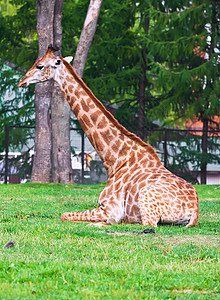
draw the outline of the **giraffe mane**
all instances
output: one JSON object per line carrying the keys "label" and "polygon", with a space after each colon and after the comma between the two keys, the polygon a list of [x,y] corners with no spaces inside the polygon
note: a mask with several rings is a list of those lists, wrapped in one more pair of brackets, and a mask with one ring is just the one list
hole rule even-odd
{"label": "giraffe mane", "polygon": [[115,119],[114,117],[104,106],[96,97],[89,88],[84,82],[78,75],[70,64],[61,57],[60,57],[66,67],[70,73],[74,78],[83,88],[93,100],[99,108],[110,121],[125,135],[136,142],[146,150],[150,154],[151,154],[156,161],[160,162],[160,160],[157,154],[153,148],[153,147],[143,141],[138,137],[134,134],[130,132]]}
{"label": "giraffe mane", "polygon": [[55,45],[50,44],[48,47],[48,49],[50,49],[54,51],[54,52],[59,51],[59,47]]}

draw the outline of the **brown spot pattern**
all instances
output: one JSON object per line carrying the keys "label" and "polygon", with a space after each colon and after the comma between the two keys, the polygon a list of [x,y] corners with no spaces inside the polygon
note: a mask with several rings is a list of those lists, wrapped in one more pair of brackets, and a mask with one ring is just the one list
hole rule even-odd
{"label": "brown spot pattern", "polygon": [[105,146],[100,139],[98,134],[95,130],[92,135],[94,142],[95,148],[96,146],[97,151],[103,151],[104,148],[105,150]]}
{"label": "brown spot pattern", "polygon": [[79,100],[81,93],[79,91],[75,90],[74,95],[75,93],[75,95]]}
{"label": "brown spot pattern", "polygon": [[[77,117],[79,113],[80,109],[80,105],[78,104],[76,104],[76,105],[73,112],[74,112],[75,116]],[[71,100],[72,102],[72,99]]]}
{"label": "brown spot pattern", "polygon": [[98,123],[97,127],[98,129],[102,129],[105,128],[107,123],[106,124],[106,120],[104,116],[103,116],[100,122]]}
{"label": "brown spot pattern", "polygon": [[83,123],[85,129],[91,128],[92,126],[92,125],[88,117],[86,117],[88,116],[84,114],[80,119],[79,121]]}
{"label": "brown spot pattern", "polygon": [[68,91],[72,94],[73,92],[74,86],[70,84],[68,87]]}
{"label": "brown spot pattern", "polygon": [[110,145],[111,142],[114,138],[114,136],[112,136],[109,129],[108,129],[105,131],[100,133],[101,137],[102,135],[103,140],[105,140],[106,145]]}
{"label": "brown spot pattern", "polygon": [[[82,109],[86,112],[89,112],[89,108],[85,101],[83,99],[81,102]],[[87,118],[88,118],[88,117],[87,116]]]}
{"label": "brown spot pattern", "polygon": [[94,124],[96,124],[97,121],[100,114],[98,113],[100,112],[95,111],[97,112],[92,113],[90,116],[90,117]]}
{"label": "brown spot pattern", "polygon": [[112,149],[116,154],[119,150],[119,148],[121,144],[119,140],[116,140],[114,144],[112,145]]}

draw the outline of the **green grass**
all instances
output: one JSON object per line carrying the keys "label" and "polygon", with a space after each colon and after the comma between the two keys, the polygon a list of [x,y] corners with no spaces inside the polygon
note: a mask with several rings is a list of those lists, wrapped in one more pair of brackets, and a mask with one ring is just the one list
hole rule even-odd
{"label": "green grass", "polygon": [[[98,207],[97,198],[104,186],[86,186],[43,184],[26,184],[24,185],[0,185],[0,216],[1,220],[0,241],[0,299],[220,299],[220,276],[219,257],[220,253],[219,236],[220,204],[220,189],[216,186],[196,186],[200,200],[200,217],[198,225],[189,229],[179,226],[160,226],[155,229],[156,234],[138,234],[133,232],[142,232],[145,226],[124,224],[111,226],[107,228],[88,227],[86,223],[59,222],[62,212],[83,210]],[[12,248],[2,248],[10,240],[14,240],[17,244]]]}

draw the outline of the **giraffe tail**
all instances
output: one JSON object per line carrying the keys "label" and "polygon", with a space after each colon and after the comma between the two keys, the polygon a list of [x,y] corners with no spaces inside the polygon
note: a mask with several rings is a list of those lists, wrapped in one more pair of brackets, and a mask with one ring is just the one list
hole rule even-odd
{"label": "giraffe tail", "polygon": [[192,213],[189,223],[184,227],[190,227],[198,224],[199,215],[199,211],[197,209],[196,211],[194,211],[193,215]]}
{"label": "giraffe tail", "polygon": [[72,221],[93,222],[105,222],[107,221],[107,217],[103,209],[99,208],[95,208],[95,209],[88,210],[81,212],[66,212],[62,214],[61,219],[62,223],[64,221]]}

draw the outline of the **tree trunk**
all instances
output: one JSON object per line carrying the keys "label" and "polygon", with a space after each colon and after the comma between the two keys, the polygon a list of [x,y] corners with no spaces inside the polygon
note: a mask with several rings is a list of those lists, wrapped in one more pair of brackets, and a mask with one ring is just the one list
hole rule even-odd
{"label": "tree trunk", "polygon": [[203,127],[202,144],[202,154],[201,171],[201,184],[206,184],[207,170],[207,143],[208,131],[208,118],[204,117],[203,120]]}
{"label": "tree trunk", "polygon": [[[35,152],[32,171],[31,180],[33,182],[49,182],[50,177],[51,165],[51,135],[50,112],[50,108],[52,92],[52,87],[51,82],[42,83],[36,84],[35,91],[36,128],[35,131]],[[54,8],[55,0],[50,0],[44,1],[36,0],[37,16],[37,30],[39,46],[39,56],[42,56],[46,51],[49,44],[53,43],[53,26]]]}
{"label": "tree trunk", "polygon": [[[137,135],[142,139],[144,139],[145,135],[145,126],[146,122],[145,117],[145,105],[146,101],[145,96],[145,91],[147,82],[146,78],[147,62],[146,64],[147,54],[147,49],[144,47],[141,52],[142,53],[141,72],[141,76],[139,86],[139,105],[138,124],[138,128]],[[145,29],[145,34],[147,34],[149,29],[149,18],[146,18],[145,22],[145,26],[144,31]]]}
{"label": "tree trunk", "polygon": [[73,182],[72,173],[71,159],[70,142],[70,111],[68,102],[64,100],[64,97],[57,84],[54,84],[53,95],[51,106],[52,131],[52,181],[55,183],[63,183],[68,184]]}
{"label": "tree trunk", "polygon": [[102,0],[90,0],[90,2],[86,17],[81,34],[74,59],[73,66],[75,70],[80,77],[82,77],[84,72],[85,66],[86,61],[89,49],[93,39],[96,29],[97,22],[102,2]]}
{"label": "tree trunk", "polygon": [[[72,173],[71,159],[70,142],[70,111],[69,104],[64,100],[64,96],[59,87],[55,82],[52,95],[51,110],[52,141],[52,181],[55,183],[63,183],[68,184],[73,182]],[[57,55],[61,55],[62,40],[62,28],[61,24],[62,16],[63,0],[56,0],[54,11],[53,31],[54,39],[54,45],[58,46],[60,50],[57,53]]]}
{"label": "tree trunk", "polygon": [[51,82],[47,82],[42,84],[43,83],[36,84],[35,91],[35,109],[36,113],[35,128],[35,151],[33,164],[31,178],[31,182],[40,182],[45,183],[49,182],[50,178],[51,164],[51,137],[50,114],[51,92]]}
{"label": "tree trunk", "polygon": [[142,139],[144,139],[145,133],[145,122],[146,124],[145,115],[145,97],[146,79],[146,52],[144,48],[142,51],[142,53],[143,61],[141,65],[141,76],[139,86],[139,102],[138,127],[138,136]]}

